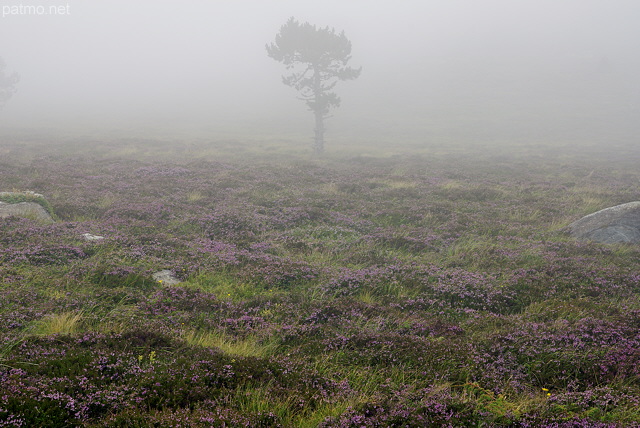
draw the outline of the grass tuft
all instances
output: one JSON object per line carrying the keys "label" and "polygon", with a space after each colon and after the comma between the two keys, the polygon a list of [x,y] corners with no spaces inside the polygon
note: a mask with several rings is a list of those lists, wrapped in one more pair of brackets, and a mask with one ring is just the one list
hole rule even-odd
{"label": "grass tuft", "polygon": [[34,333],[40,335],[67,334],[72,334],[81,330],[82,326],[82,322],[84,317],[82,312],[69,311],[64,313],[50,315],[39,321],[36,325]]}
{"label": "grass tuft", "polygon": [[254,336],[250,336],[243,338],[235,338],[223,332],[213,331],[206,331],[188,330],[183,333],[182,337],[188,345],[192,346],[208,348],[219,348],[223,353],[239,357],[252,357],[265,358],[274,354],[278,347],[279,341],[273,337],[263,340]]}

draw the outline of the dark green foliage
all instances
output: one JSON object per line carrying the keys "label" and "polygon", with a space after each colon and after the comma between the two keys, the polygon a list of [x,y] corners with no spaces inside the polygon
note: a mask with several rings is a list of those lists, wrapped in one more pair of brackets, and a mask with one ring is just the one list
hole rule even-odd
{"label": "dark green foliage", "polygon": [[[12,397],[5,402],[0,410],[0,421],[6,420],[9,423],[15,421],[17,426],[23,425],[37,427],[42,427],[69,428],[78,426],[79,421],[69,415],[68,411],[61,407],[59,402],[51,399],[15,398]],[[14,417],[19,414],[19,418]]]}

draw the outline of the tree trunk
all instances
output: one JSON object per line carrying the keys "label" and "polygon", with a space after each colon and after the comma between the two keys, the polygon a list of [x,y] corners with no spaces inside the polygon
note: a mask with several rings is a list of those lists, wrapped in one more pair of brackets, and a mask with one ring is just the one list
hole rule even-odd
{"label": "tree trunk", "polygon": [[314,142],[314,151],[315,155],[321,155],[324,151],[324,130],[325,132],[324,123],[324,114],[320,111],[314,111],[315,117]]}
{"label": "tree trunk", "polygon": [[321,78],[318,66],[314,64],[313,68],[314,70],[314,77],[313,75],[314,83],[314,98],[313,109],[315,117],[314,142],[314,155],[321,155],[324,150],[324,110],[325,106],[321,103],[323,92],[321,85]]}

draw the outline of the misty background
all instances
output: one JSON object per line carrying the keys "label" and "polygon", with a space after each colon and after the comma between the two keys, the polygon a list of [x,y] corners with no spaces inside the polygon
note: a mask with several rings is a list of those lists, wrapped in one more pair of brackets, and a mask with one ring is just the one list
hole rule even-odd
{"label": "misty background", "polygon": [[21,5],[68,6],[68,15],[7,15],[0,18],[0,56],[7,62],[7,72],[21,75],[16,93],[0,112],[0,134],[30,131],[66,135],[116,135],[182,138],[290,138],[311,144],[314,118],[292,88],[281,84],[284,67],[267,56],[265,48],[289,17],[345,32],[352,43],[351,66],[364,68],[358,80],[338,83],[336,90],[343,102],[327,122],[327,147],[351,142],[458,141],[473,143],[500,142],[637,144],[640,127],[640,3],[636,0],[521,0],[335,1],[284,0],[269,2],[255,0],[181,1],[0,0],[0,7]]}

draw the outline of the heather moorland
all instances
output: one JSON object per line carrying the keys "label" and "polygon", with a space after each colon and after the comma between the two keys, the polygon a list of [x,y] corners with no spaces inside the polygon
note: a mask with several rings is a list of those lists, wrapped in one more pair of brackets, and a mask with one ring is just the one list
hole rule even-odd
{"label": "heather moorland", "polygon": [[[0,143],[0,191],[32,191],[43,195],[56,220],[52,225],[14,216],[0,219],[0,427],[239,427],[467,427],[619,427],[640,425],[640,247],[579,242],[567,235],[566,225],[599,209],[640,199],[638,148],[544,145],[457,147],[454,143],[419,147],[331,147],[325,156],[313,159],[302,146],[287,141],[194,143],[124,140],[102,141],[52,141],[18,138]],[[182,282],[172,286],[151,278],[159,270],[168,270]],[[87,241],[85,233],[105,238]]]}

